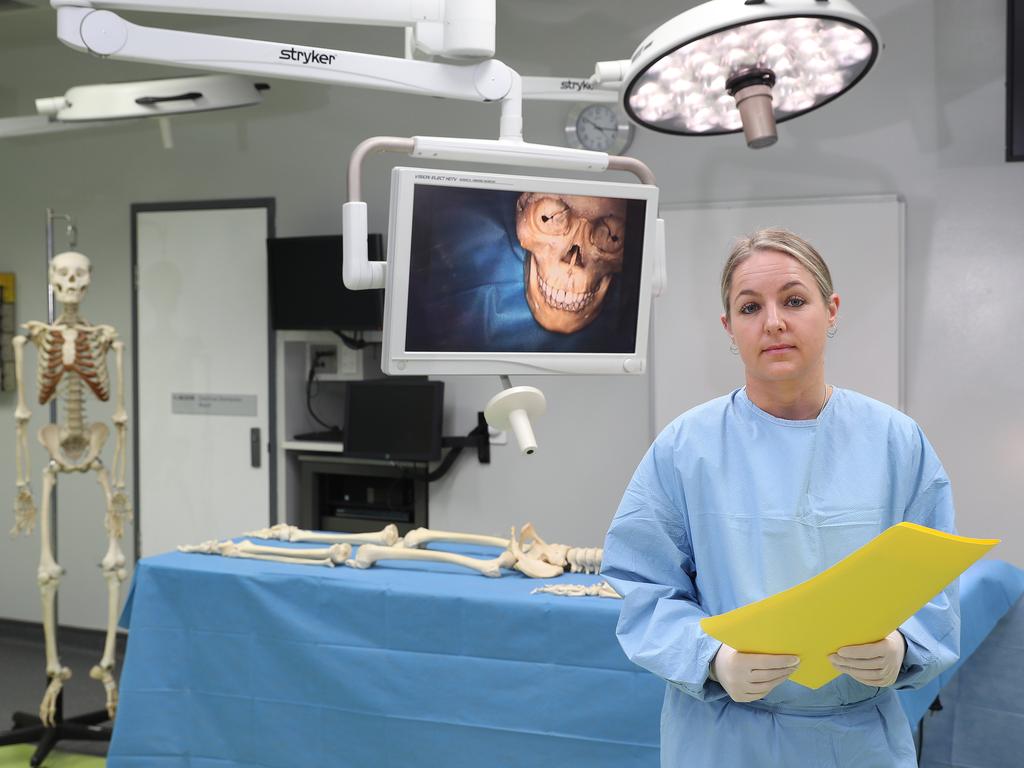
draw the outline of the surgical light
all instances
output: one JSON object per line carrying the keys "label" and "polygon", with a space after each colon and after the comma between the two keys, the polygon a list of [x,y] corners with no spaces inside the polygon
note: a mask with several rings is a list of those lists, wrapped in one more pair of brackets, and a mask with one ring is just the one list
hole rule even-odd
{"label": "surgical light", "polygon": [[882,45],[871,23],[850,2],[838,0],[711,0],[666,22],[643,41],[623,72],[622,100],[629,115],[641,125],[665,133],[684,135],[713,135],[744,131],[748,145],[756,149],[776,142],[776,123],[804,114],[831,101],[856,84],[872,66]]}

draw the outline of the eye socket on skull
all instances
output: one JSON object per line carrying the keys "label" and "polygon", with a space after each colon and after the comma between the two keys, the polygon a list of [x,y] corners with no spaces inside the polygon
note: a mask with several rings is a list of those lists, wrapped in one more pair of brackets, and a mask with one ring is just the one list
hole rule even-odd
{"label": "eye socket on skull", "polygon": [[604,217],[595,223],[591,232],[591,243],[606,253],[615,253],[623,250],[623,238],[624,226],[621,220],[611,217]]}
{"label": "eye socket on skull", "polygon": [[553,235],[564,235],[569,231],[571,220],[571,209],[563,202],[555,198],[542,198],[534,203],[533,210],[534,224],[541,233]]}
{"label": "eye socket on skull", "polygon": [[554,197],[544,197],[532,201],[530,215],[534,227],[542,234],[554,236],[565,236],[581,221],[586,221],[589,225],[589,242],[602,251],[611,254],[620,252],[623,247],[624,222],[619,216],[609,215],[591,219],[575,210],[562,199]]}

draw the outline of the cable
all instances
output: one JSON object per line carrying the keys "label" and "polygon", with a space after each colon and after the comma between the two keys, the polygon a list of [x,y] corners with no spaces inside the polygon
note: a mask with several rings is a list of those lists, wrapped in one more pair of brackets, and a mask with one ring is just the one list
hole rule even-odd
{"label": "cable", "polygon": [[463,446],[457,446],[451,448],[437,468],[431,472],[428,473],[427,478],[428,482],[432,482],[439,479],[444,476],[454,463],[462,450]]}
{"label": "cable", "polygon": [[371,343],[359,337],[350,337],[337,330],[333,330],[332,332],[341,339],[344,344],[351,349],[358,350],[363,349]]}
{"label": "cable", "polygon": [[319,360],[326,356],[322,353],[315,353],[308,374],[306,386],[306,407],[311,417],[319,424],[329,430],[336,430],[341,429],[336,425],[331,425],[325,422],[317,416],[312,407],[311,401],[314,396],[312,393],[313,385],[315,382],[315,373]]}

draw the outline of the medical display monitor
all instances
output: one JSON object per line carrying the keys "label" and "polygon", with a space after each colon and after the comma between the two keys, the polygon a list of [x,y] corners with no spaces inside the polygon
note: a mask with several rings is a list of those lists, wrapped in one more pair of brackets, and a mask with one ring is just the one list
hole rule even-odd
{"label": "medical display monitor", "polygon": [[[343,284],[341,275],[342,259],[342,237],[337,235],[279,238],[267,239],[271,321],[275,330],[335,330],[366,331],[381,330],[383,313],[383,290],[350,291]],[[384,259],[382,235],[371,233],[368,237],[368,253],[371,260]]]}
{"label": "medical display monitor", "polygon": [[347,385],[345,403],[344,456],[399,461],[433,461],[441,459],[442,425],[444,382],[424,379],[385,379],[379,380],[350,381]]}
{"label": "medical display monitor", "polygon": [[658,188],[648,185],[396,167],[392,176],[388,263],[382,367],[388,374],[465,373],[640,373],[645,367]]}

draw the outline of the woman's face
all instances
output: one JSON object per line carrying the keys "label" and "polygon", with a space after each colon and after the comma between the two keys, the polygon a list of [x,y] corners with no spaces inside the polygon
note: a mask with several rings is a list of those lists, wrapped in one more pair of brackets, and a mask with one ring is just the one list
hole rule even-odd
{"label": "woman's face", "polygon": [[767,382],[796,381],[813,378],[823,373],[826,332],[838,313],[839,297],[833,293],[829,301],[825,302],[811,273],[793,257],[777,251],[765,250],[755,252],[734,270],[729,298],[729,313],[721,316],[723,325],[737,346],[748,377]]}

